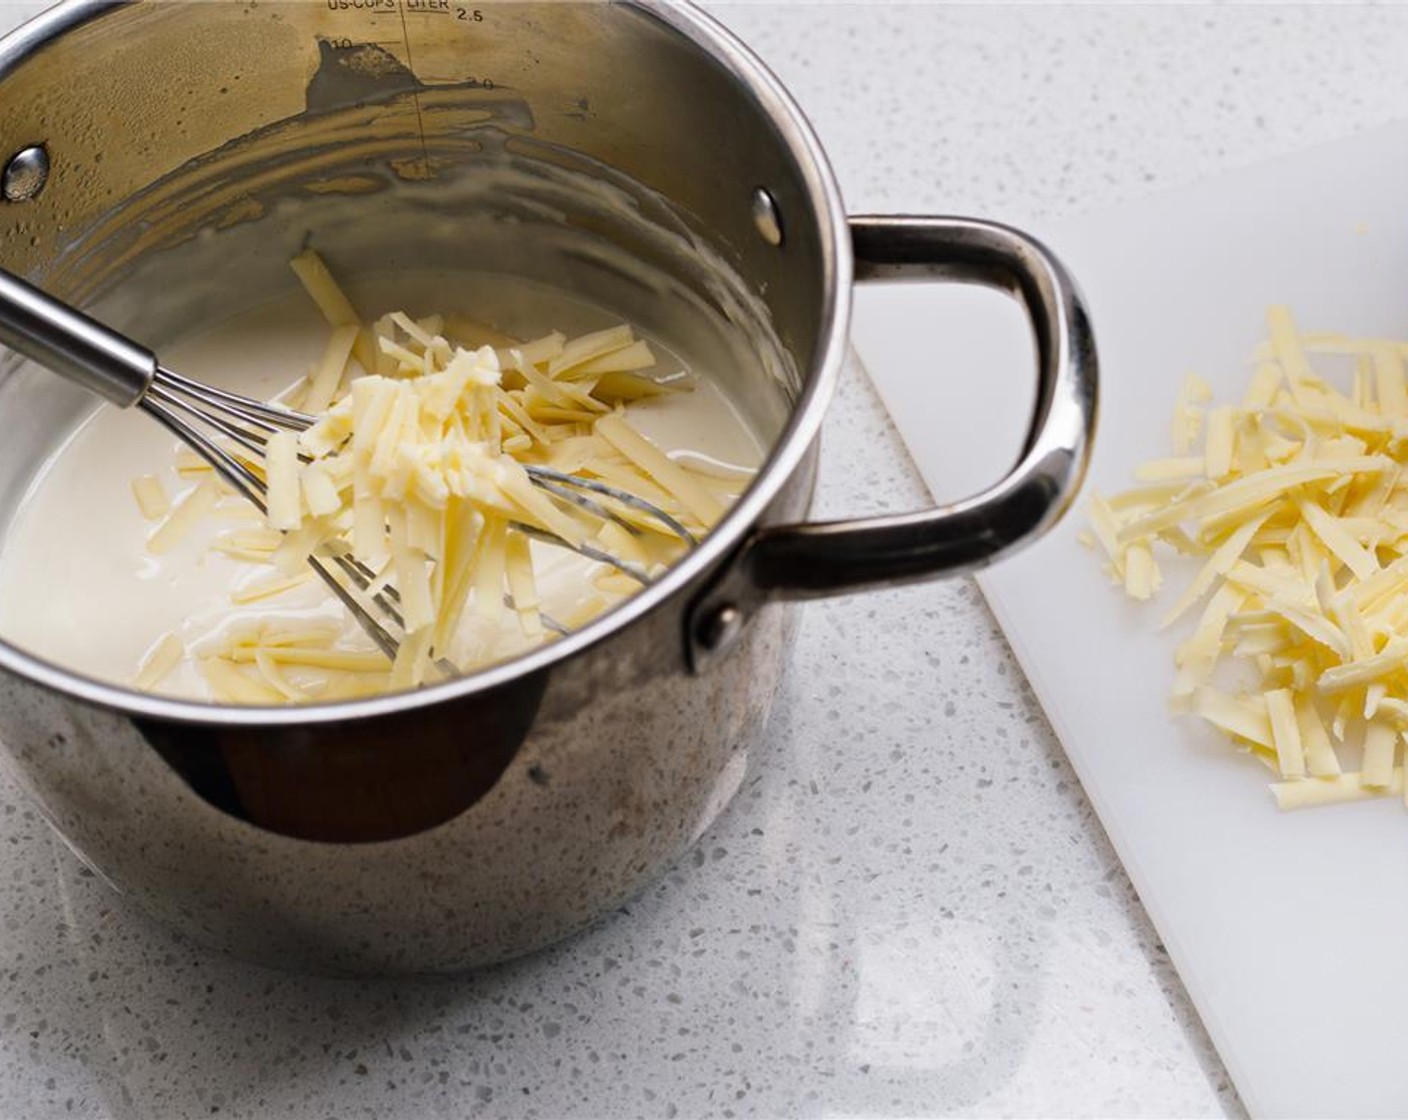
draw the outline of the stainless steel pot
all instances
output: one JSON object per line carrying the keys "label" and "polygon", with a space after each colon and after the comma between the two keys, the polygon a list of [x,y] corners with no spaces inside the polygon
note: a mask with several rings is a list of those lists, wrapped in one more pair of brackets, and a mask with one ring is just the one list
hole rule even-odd
{"label": "stainless steel pot", "polygon": [[[683,851],[737,790],[758,744],[787,648],[789,612],[772,604],[976,569],[1034,538],[1061,516],[1083,474],[1095,412],[1096,365],[1088,324],[1072,281],[1043,247],[1009,228],[960,218],[847,218],[822,151],[796,106],[762,65],[713,21],[689,7],[422,0],[321,0],[64,4],[0,41],[0,262],[152,343],[286,283],[285,258],[309,239],[345,271],[492,260],[498,269],[557,281],[687,337],[773,442],[764,471],[711,537],[659,583],[572,637],[485,673],[411,694],[294,710],[230,709],[135,694],[76,675],[0,642],[0,732],[9,766],[80,857],[153,914],[196,939],[275,966],[330,971],[455,970],[521,953],[569,934],[630,895]],[[821,419],[843,359],[852,279],[954,279],[1005,288],[1028,307],[1037,345],[1039,392],[1028,441],[1012,474],[975,498],[940,510],[853,522],[806,524]],[[43,454],[89,407],[69,389],[11,360],[0,381],[0,505],[14,506]]]}

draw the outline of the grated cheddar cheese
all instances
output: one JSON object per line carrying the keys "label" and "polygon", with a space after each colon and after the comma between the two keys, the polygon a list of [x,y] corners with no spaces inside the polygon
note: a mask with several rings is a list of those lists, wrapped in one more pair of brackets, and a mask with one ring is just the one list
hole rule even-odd
{"label": "grated cheddar cheese", "polygon": [[[231,447],[267,484],[263,528],[234,528],[215,537],[210,548],[256,568],[229,593],[232,604],[259,604],[310,582],[310,557],[351,557],[376,577],[358,599],[389,595],[403,624],[394,661],[376,650],[348,647],[340,631],[314,630],[291,637],[277,624],[233,627],[187,650],[175,636],[158,646],[138,671],[137,686],[152,688],[184,658],[193,659],[217,701],[260,704],[336,699],[423,685],[452,667],[466,672],[500,657],[494,638],[505,618],[530,643],[552,641],[629,595],[684,553],[686,542],[652,515],[593,492],[594,513],[571,495],[553,497],[530,478],[530,465],[599,481],[656,505],[695,539],[709,530],[751,477],[747,472],[722,477],[676,462],[630,424],[632,403],[692,388],[690,377],[656,378],[644,373],[658,362],[650,344],[625,323],[570,339],[559,331],[523,341],[462,317],[387,315],[365,324],[318,255],[308,249],[292,261],[294,270],[331,330],[321,360],[279,399],[317,418],[306,432],[272,434],[258,462]],[[241,515],[228,504],[232,493],[202,460],[181,448],[175,457],[178,474],[196,484],[167,511],[149,480],[133,487],[144,516],[159,521],[148,542],[154,552],[171,548],[203,517]],[[539,597],[538,555],[544,536],[621,559],[627,571],[596,562],[582,579],[594,592],[565,618],[548,618]]]}
{"label": "grated cheddar cheese", "polygon": [[[1172,458],[1150,460],[1135,471],[1136,486],[1108,498],[1093,494],[1085,543],[1104,552],[1110,579],[1136,600],[1155,597],[1162,583],[1161,558],[1177,555],[1202,561],[1196,573],[1161,619],[1162,629],[1198,610],[1191,630],[1177,648],[1170,706],[1218,728],[1238,748],[1261,760],[1277,775],[1271,791],[1283,810],[1404,794],[1403,752],[1408,733],[1408,475],[1408,382],[1404,362],[1408,343],[1300,331],[1289,308],[1275,305],[1267,313],[1268,338],[1254,352],[1251,382],[1239,403],[1216,402],[1205,380],[1191,374],[1177,396],[1172,423]],[[1328,365],[1347,363],[1347,388],[1336,384]]]}

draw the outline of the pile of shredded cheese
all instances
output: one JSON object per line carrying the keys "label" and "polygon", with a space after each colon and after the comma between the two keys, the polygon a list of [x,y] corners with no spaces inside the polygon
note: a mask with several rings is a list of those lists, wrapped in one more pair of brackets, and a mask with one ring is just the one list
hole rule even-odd
{"label": "pile of shredded cheese", "polygon": [[[741,487],[741,480],[697,473],[675,462],[630,425],[624,415],[634,401],[691,388],[688,377],[656,378],[641,373],[657,364],[650,346],[625,324],[570,339],[557,332],[525,342],[459,317],[413,319],[399,311],[364,325],[317,255],[307,250],[292,266],[332,328],[323,358],[281,401],[319,418],[309,430],[272,436],[262,460],[248,463],[265,478],[268,493],[265,523],[222,533],[212,547],[242,561],[271,566],[271,576],[231,593],[237,604],[270,599],[315,577],[307,563],[311,555],[349,554],[376,576],[364,599],[391,588],[405,624],[394,663],[375,649],[347,648],[337,627],[263,624],[235,628],[215,647],[189,652],[175,634],[161,638],[138,669],[135,686],[152,690],[186,656],[194,656],[216,700],[259,704],[331,699],[410,687],[438,678],[448,662],[463,672],[498,659],[493,636],[509,614],[531,642],[551,640],[554,631],[575,628],[640,587],[640,582],[605,564],[590,574],[594,592],[571,617],[543,625],[535,566],[536,546],[519,526],[610,553],[651,578],[683,553],[686,543],[650,514],[592,495],[621,519],[611,520],[551,497],[531,481],[526,466],[538,465],[606,484],[657,505],[697,538],[715,523]],[[158,523],[147,544],[156,553],[170,548],[202,520],[243,503],[198,456],[178,450],[177,471],[198,483],[173,506],[156,475],[134,480],[133,493],[142,516]]]}
{"label": "pile of shredded cheese", "polygon": [[[1268,310],[1269,339],[1256,349],[1252,380],[1239,404],[1216,404],[1206,383],[1192,374],[1180,394],[1173,421],[1173,456],[1139,466],[1135,488],[1091,502],[1092,533],[1082,537],[1106,551],[1109,573],[1134,599],[1150,599],[1160,588],[1159,550],[1202,559],[1201,569],[1161,620],[1165,627],[1200,609],[1192,634],[1178,646],[1171,706],[1211,723],[1278,774],[1271,790],[1282,809],[1404,794],[1402,745],[1408,733],[1408,475],[1408,390],[1404,363],[1408,342],[1300,332],[1286,307]],[[1327,364],[1349,363],[1347,392],[1331,383]]]}

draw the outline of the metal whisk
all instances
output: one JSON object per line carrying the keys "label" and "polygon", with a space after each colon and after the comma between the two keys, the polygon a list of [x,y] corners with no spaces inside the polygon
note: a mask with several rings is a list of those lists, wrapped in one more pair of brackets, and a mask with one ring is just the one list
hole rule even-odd
{"label": "metal whisk", "polygon": [[[123,408],[136,406],[174,434],[262,512],[267,508],[265,480],[220,442],[229,440],[257,460],[263,455],[268,437],[280,431],[302,431],[315,423],[315,417],[235,394],[189,379],[164,367],[151,351],[0,268],[0,344]],[[311,566],[383,652],[394,659],[400,642],[386,623],[405,633],[396,590],[388,585],[368,595],[377,574],[349,552],[326,545],[308,558]],[[634,527],[597,497],[652,517],[689,547],[697,543],[692,534],[666,511],[634,494],[601,482],[537,466],[525,467],[534,485],[556,499],[635,533]],[[576,544],[532,526],[515,522],[518,531],[608,565],[644,585],[650,581],[647,573],[617,556],[588,544]],[[562,634],[567,628],[544,615],[543,626]],[[456,672],[455,667],[439,659],[441,671]]]}

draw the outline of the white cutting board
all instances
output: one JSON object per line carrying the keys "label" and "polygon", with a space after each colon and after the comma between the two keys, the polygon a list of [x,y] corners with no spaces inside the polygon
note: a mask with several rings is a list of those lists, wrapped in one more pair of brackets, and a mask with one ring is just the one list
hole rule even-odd
{"label": "white cutting board", "polygon": [[[979,580],[1192,996],[1250,1112],[1268,1116],[1408,1116],[1408,811],[1395,799],[1281,815],[1273,806],[1263,766],[1228,751],[1209,731],[1165,715],[1174,646],[1184,632],[1155,633],[1160,605],[1133,605],[1109,585],[1097,558],[1074,539],[1086,520],[1079,505],[1046,539]],[[1077,276],[1093,318],[1101,362],[1100,424],[1089,484],[1109,493],[1128,485],[1136,462],[1167,453],[1174,395],[1189,369],[1204,375],[1222,400],[1241,393],[1268,303],[1290,303],[1302,327],[1408,338],[1408,125],[1403,123],[1210,181],[1036,230]],[[888,287],[859,292],[854,340],[931,489],[941,498],[960,497],[1002,471],[1016,450],[1031,380],[1029,343],[1013,337],[1018,319],[988,297]]]}

